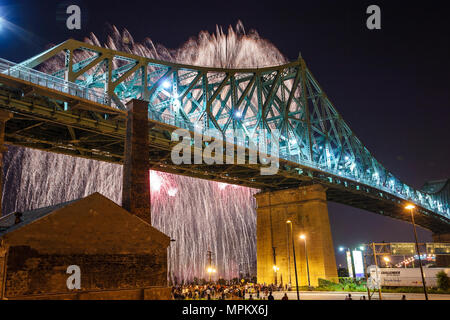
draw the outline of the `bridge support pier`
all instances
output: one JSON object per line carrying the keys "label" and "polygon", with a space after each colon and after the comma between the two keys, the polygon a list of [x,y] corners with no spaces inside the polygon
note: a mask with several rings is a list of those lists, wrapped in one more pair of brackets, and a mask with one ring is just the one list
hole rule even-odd
{"label": "bridge support pier", "polygon": [[148,114],[148,101],[132,99],[127,105],[128,113],[127,118],[126,135],[124,153],[123,176],[122,207],[132,213],[146,221],[151,225],[150,196],[149,165],[149,137]]}
{"label": "bridge support pier", "polygon": [[[450,267],[450,255],[436,255],[436,267]],[[448,234],[432,234],[433,242],[438,243],[450,243],[450,233],[446,233]]]}
{"label": "bridge support pier", "polygon": [[[295,249],[298,280],[299,286],[308,286],[308,279],[305,246],[304,240],[299,239],[301,234],[306,235],[306,248],[308,259],[311,286],[318,286],[318,278],[337,281],[337,271],[333,243],[328,214],[326,195],[326,189],[320,185],[313,185],[298,188],[260,193],[255,195],[257,203],[257,279],[258,283],[274,284],[283,282],[283,286],[290,283],[295,288],[295,273],[292,242],[293,237]],[[292,236],[290,230],[288,220],[292,222]],[[276,272],[274,266],[279,268]]]}
{"label": "bridge support pier", "polygon": [[6,151],[7,151],[7,147],[4,144],[5,131],[6,123],[11,117],[12,119],[12,113],[9,112],[4,110],[0,110],[0,218],[2,215],[2,206],[3,184],[3,156]]}

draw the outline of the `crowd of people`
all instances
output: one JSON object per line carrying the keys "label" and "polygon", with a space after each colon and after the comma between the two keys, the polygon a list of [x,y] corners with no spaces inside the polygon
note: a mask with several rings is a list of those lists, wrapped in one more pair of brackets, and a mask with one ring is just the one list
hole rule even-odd
{"label": "crowd of people", "polygon": [[[269,285],[265,285],[246,283],[248,284],[236,285],[206,284],[204,285],[181,285],[172,287],[172,293],[173,299],[180,300],[245,300],[243,299],[252,300],[275,300],[272,292],[279,291],[290,291],[291,288],[286,288],[281,286]],[[345,298],[345,300],[354,300],[350,292]],[[285,292],[281,299],[282,300],[289,300],[287,293]],[[359,300],[366,300],[366,296],[362,295]],[[401,300],[406,300],[406,295],[402,295]]]}
{"label": "crowd of people", "polygon": [[236,285],[207,284],[205,285],[192,285],[176,286],[172,287],[172,294],[174,299],[184,300],[185,299],[191,299],[195,300],[199,299],[214,300],[241,300],[245,299],[254,300],[274,300],[273,291],[278,291],[283,289],[282,287],[271,285],[248,284]]}

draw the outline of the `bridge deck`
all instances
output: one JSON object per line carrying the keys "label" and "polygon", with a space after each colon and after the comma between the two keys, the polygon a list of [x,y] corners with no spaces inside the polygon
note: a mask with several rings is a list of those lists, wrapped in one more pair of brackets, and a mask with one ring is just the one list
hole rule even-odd
{"label": "bridge deck", "polygon": [[[108,162],[121,163],[123,158],[126,112],[104,104],[106,98],[96,92],[38,72],[27,72],[28,68],[17,68],[13,70],[10,64],[2,64],[0,60],[0,108],[11,111],[15,116],[7,123],[5,138],[7,143],[41,150]],[[348,205],[409,222],[409,216],[404,210],[405,200],[387,191],[341,176],[336,172],[325,171],[313,164],[300,164],[292,160],[285,154],[280,156],[280,169],[276,175],[267,176],[261,175],[259,166],[247,164],[221,165],[174,165],[170,159],[170,152],[174,144],[171,140],[171,131],[182,126],[192,132],[193,128],[174,117],[163,117],[150,111],[150,140],[149,161],[152,169],[172,173],[245,186],[264,190],[290,188],[308,184],[319,183],[327,187],[328,200]],[[450,219],[423,206],[418,209],[416,223],[436,233],[450,233]]]}

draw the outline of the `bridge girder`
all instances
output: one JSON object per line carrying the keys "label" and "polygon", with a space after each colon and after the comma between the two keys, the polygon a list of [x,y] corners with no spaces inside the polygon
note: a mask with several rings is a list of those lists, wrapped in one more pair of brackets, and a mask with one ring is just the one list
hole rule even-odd
{"label": "bridge girder", "polygon": [[[69,40],[51,49],[0,73],[0,106],[14,111],[20,121],[12,120],[7,131],[7,138],[10,143],[105,161],[120,162],[122,158],[125,110],[123,105],[132,98],[149,100],[149,114],[153,127],[151,133],[154,148],[165,156],[152,154],[154,168],[160,170],[159,160],[168,162],[167,148],[173,145],[170,140],[171,132],[178,127],[203,133],[212,127],[223,135],[240,130],[257,144],[257,131],[264,129],[280,143],[280,163],[287,163],[298,172],[308,172],[311,179],[321,179],[323,184],[335,185],[337,180],[372,190],[370,194],[379,193],[384,200],[390,197],[400,203],[410,201],[416,203],[424,213],[436,216],[440,222],[448,223],[450,215],[448,203],[436,195],[416,190],[403,183],[379,163],[356,136],[342,118],[301,58],[285,65],[255,69],[226,69],[192,66],[151,59],[99,47],[73,40]],[[277,183],[257,174],[239,178],[237,166],[232,166],[237,181],[227,181],[258,188],[285,188],[299,183],[298,179],[277,176]],[[185,174],[227,182],[222,170],[211,176],[212,166],[203,177],[198,167],[172,166],[166,163],[163,171]],[[331,199],[346,195],[337,192],[329,191]],[[35,72],[36,67],[53,74],[49,76]],[[354,206],[365,207],[351,199]],[[42,80],[33,83],[33,75]],[[250,167],[244,166],[244,171],[252,172]],[[370,211],[385,211],[371,208]]]}

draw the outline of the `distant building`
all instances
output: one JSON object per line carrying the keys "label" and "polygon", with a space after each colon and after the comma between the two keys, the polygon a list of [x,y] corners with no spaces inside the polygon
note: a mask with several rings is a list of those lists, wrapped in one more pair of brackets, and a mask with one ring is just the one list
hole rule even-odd
{"label": "distant building", "polygon": [[[51,299],[170,299],[170,290],[167,286],[167,248],[170,243],[170,238],[144,221],[97,192],[85,198],[22,213],[13,213],[0,218],[0,271],[1,297],[9,299],[43,298]],[[70,265],[80,266],[81,288],[69,290],[66,283],[71,274],[65,273]]]}

